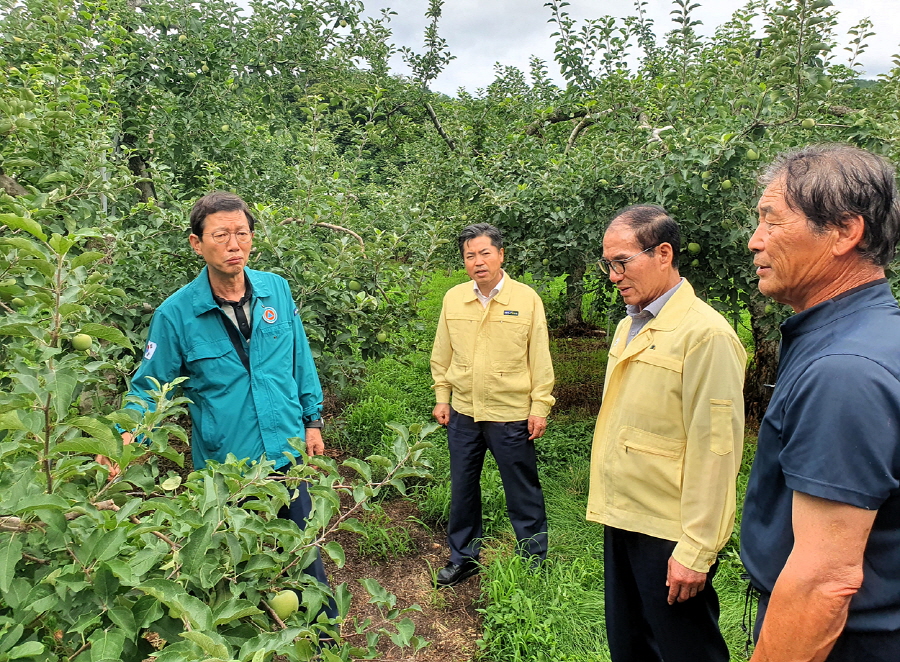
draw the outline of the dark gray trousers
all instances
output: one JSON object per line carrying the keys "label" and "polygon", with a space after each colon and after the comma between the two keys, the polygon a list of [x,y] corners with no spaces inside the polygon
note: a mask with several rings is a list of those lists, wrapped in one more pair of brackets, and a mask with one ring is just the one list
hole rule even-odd
{"label": "dark gray trousers", "polygon": [[519,546],[520,553],[526,556],[536,556],[543,560],[547,553],[547,521],[543,495],[538,476],[534,442],[528,440],[527,421],[503,422],[475,422],[473,418],[451,410],[448,434],[451,469],[451,502],[448,529],[448,540],[451,552],[449,561],[459,564],[478,558],[483,537],[482,510],[480,480],[486,451],[490,450],[498,465],[506,498],[507,509]]}
{"label": "dark gray trousers", "polygon": [[[306,519],[312,508],[312,502],[305,482],[301,482],[298,488],[298,496],[291,501],[290,506],[283,506],[278,513],[279,519],[288,519],[294,522],[301,530],[305,529]],[[306,574],[312,576],[327,587],[329,586],[328,580],[321,557],[321,552],[317,552],[314,562],[302,571]],[[330,618],[337,618],[339,614],[336,603],[333,598],[329,598],[321,610]]]}
{"label": "dark gray trousers", "polygon": [[729,651],[718,627],[719,603],[712,582],[718,566],[718,560],[710,569],[705,587],[693,598],[671,605],[667,604],[668,588],[666,584],[668,560],[677,543],[606,526],[604,536],[605,613],[609,646],[612,662],[729,662]]}

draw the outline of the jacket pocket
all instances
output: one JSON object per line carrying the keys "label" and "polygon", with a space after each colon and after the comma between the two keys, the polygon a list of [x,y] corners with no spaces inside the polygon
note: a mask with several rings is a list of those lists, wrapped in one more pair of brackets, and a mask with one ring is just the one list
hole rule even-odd
{"label": "jacket pocket", "polygon": [[219,358],[225,355],[233,349],[230,340],[226,339],[220,339],[212,341],[199,343],[191,347],[186,353],[186,360],[189,364],[206,359],[212,359]]}
{"label": "jacket pocket", "polygon": [[734,451],[734,438],[732,422],[733,418],[733,402],[730,400],[710,399],[710,450],[719,455],[727,455]]}
{"label": "jacket pocket", "polygon": [[491,369],[485,380],[486,389],[485,398],[487,406],[508,408],[527,409],[530,405],[531,380],[526,360],[522,359],[517,361],[506,361],[496,360],[491,363]]}
{"label": "jacket pocket", "polygon": [[665,519],[676,519],[680,510],[680,500],[685,440],[667,437],[626,425],[619,432],[616,450],[617,461],[612,469],[614,487],[612,496],[615,507],[634,513]]}

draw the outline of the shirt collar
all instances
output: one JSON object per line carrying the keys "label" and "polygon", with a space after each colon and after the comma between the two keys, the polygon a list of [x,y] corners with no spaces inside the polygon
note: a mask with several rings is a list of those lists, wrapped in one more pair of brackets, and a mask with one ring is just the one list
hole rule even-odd
{"label": "shirt collar", "polygon": [[477,282],[473,281],[473,288],[476,295],[481,301],[489,300],[498,294],[502,290],[506,276],[505,271],[502,271],[502,275],[500,280],[487,296],[482,294],[478,286]]}
{"label": "shirt collar", "polygon": [[842,293],[833,298],[820,303],[808,309],[795,314],[784,321],[781,326],[782,336],[789,337],[804,334],[819,328],[839,318],[869,306],[887,303],[897,305],[886,278],[880,278]]}
{"label": "shirt collar", "polygon": [[684,281],[683,276],[675,286],[650,303],[646,306],[642,308],[635,305],[626,304],[626,314],[633,317],[640,315],[647,317],[654,317],[658,316],[663,307],[679,288]]}

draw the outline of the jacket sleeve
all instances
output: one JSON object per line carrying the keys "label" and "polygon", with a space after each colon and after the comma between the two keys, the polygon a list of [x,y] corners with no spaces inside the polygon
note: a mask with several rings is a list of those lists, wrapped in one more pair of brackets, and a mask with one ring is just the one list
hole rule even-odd
{"label": "jacket sleeve", "polygon": [[717,553],[729,539],[734,525],[736,502],[736,478],[740,467],[743,444],[744,421],[743,388],[746,354],[738,340],[725,333],[715,331],[693,347],[685,359],[683,369],[683,415],[687,441],[685,449],[681,503],[682,535],[672,554],[676,561],[695,571],[706,572],[715,561]]}
{"label": "jacket sleeve", "polygon": [[555,403],[555,399],[552,395],[555,379],[549,345],[549,334],[542,299],[534,292],[535,303],[532,320],[532,324],[529,334],[528,356],[529,370],[531,378],[531,407],[530,414],[534,416],[547,417],[552,407]]}
{"label": "jacket sleeve", "polygon": [[292,303],[294,312],[292,320],[294,339],[294,365],[293,370],[297,388],[298,398],[303,411],[302,415],[304,424],[320,419],[323,405],[323,392],[309,344],[298,310],[290,295],[289,287],[285,281],[284,286],[288,291],[287,296]]}
{"label": "jacket sleeve", "polygon": [[435,393],[436,404],[447,404],[451,403],[452,388],[445,375],[452,361],[453,353],[449,330],[446,319],[446,294],[439,319],[430,362],[431,372],[434,383],[432,387]]}
{"label": "jacket sleeve", "polygon": [[155,388],[150,378],[156,379],[161,385],[167,383],[184,374],[184,359],[179,336],[174,330],[171,320],[163,313],[158,311],[152,318],[145,347],[144,357],[132,380],[128,396],[135,396],[144,401],[144,407],[137,403],[127,403],[125,408],[141,412],[154,410],[155,406],[147,392]]}

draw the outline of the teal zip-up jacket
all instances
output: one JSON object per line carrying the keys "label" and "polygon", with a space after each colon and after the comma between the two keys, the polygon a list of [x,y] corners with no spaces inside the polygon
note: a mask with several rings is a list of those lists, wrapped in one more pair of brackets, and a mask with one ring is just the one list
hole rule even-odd
{"label": "teal zip-up jacket", "polygon": [[[279,467],[287,463],[284,453],[297,454],[287,441],[291,437],[305,438],[305,424],[320,418],[323,398],[320,382],[305,333],[286,279],[273,274],[245,268],[245,274],[252,286],[251,313],[251,341],[244,344],[250,363],[250,372],[246,369],[232,343],[225,325],[233,324],[214,301],[205,266],[196,279],[176,292],[161,304],[152,318],[144,358],[133,379],[129,395],[137,395],[150,405],[146,392],[153,388],[149,376],[164,384],[180,376],[189,377],[182,385],[184,395],[192,401],[188,408],[192,419],[192,455],[195,468],[203,468],[208,460],[223,462],[229,452],[241,459],[259,460],[264,454]],[[138,404],[128,404],[128,408],[141,409]]]}

